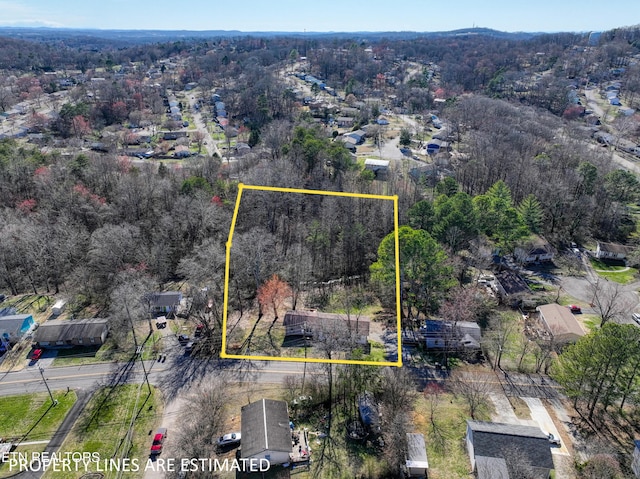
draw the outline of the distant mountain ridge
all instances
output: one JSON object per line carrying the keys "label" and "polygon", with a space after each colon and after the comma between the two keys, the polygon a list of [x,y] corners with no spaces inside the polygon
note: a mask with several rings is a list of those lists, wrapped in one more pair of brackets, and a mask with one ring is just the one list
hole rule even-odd
{"label": "distant mountain ridge", "polygon": [[260,37],[292,37],[325,38],[329,37],[348,38],[354,37],[373,40],[384,38],[402,39],[425,38],[431,37],[436,38],[475,35],[479,35],[514,40],[526,40],[546,33],[540,32],[504,32],[487,28],[469,28],[437,32],[391,31],[387,32],[371,32],[367,31],[357,32],[263,32],[259,31],[249,32],[234,30],[211,30],[203,31],[181,30],[158,30],[78,29],[43,27],[0,27],[0,36],[45,42],[57,39],[89,37],[136,43],[151,43],[176,40],[215,38],[227,38],[253,36]]}

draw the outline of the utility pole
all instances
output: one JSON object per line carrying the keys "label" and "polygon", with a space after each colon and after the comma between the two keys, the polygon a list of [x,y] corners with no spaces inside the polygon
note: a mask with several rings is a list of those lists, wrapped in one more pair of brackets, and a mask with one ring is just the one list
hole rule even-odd
{"label": "utility pole", "polygon": [[43,367],[39,367],[39,371],[41,375],[48,392],[51,400],[52,402],[52,406],[56,406],[58,403],[58,401],[54,399],[54,398],[46,380],[43,373],[44,371]]}

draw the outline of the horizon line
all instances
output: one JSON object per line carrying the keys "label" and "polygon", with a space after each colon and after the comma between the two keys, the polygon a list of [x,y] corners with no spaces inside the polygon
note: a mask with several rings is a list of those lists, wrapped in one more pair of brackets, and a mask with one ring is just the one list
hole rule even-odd
{"label": "horizon line", "polygon": [[483,30],[501,33],[514,34],[543,34],[566,33],[580,34],[589,33],[601,33],[615,29],[640,28],[640,24],[636,25],[614,27],[610,29],[598,30],[589,29],[583,30],[538,30],[534,31],[520,30],[500,30],[490,27],[481,27],[477,26],[456,28],[449,30],[357,30],[350,31],[346,30],[264,30],[212,29],[180,29],[148,28],[142,29],[126,28],[74,27],[47,25],[30,25],[0,24],[0,29],[48,30],[86,31],[109,32],[161,32],[170,33],[174,32],[195,33],[221,32],[226,33],[257,34],[298,34],[302,35],[319,34],[367,34],[404,33],[427,34],[448,33],[460,31]]}

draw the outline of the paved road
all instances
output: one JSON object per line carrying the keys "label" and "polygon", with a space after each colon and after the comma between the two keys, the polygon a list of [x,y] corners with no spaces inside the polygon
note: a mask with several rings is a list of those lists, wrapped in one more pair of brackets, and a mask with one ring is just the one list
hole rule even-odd
{"label": "paved road", "polygon": [[[280,383],[287,375],[303,375],[304,363],[299,363],[262,361],[256,362],[225,360],[204,360],[182,356],[176,356],[163,363],[148,361],[144,362],[151,384],[166,387],[171,391],[201,383],[208,376],[221,371],[227,371],[232,381],[241,382]],[[49,368],[44,371],[44,376],[52,390],[76,389],[90,389],[111,380],[117,380],[121,382],[136,382],[144,380],[144,373],[137,368],[132,368],[130,363],[102,363],[89,365]],[[46,387],[37,368],[29,368],[16,372],[4,373],[0,378],[0,396],[46,391]],[[307,374],[317,374],[318,367],[307,365]]]}
{"label": "paved road", "polygon": [[197,102],[194,95],[188,95],[191,110],[196,128],[204,133],[205,133],[205,137],[204,146],[206,151],[209,156],[213,156],[215,152],[221,157],[220,153],[218,149],[217,144],[213,139],[207,127],[205,122],[203,120],[201,112],[195,108],[196,102]]}

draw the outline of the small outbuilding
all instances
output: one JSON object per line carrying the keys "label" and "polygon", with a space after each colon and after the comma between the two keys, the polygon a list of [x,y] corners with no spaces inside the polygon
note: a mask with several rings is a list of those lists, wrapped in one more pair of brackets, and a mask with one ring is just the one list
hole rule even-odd
{"label": "small outbuilding", "polygon": [[52,313],[54,316],[58,316],[63,312],[66,307],[67,303],[67,301],[62,299],[55,302],[52,308]]}
{"label": "small outbuilding", "polygon": [[406,433],[407,447],[407,451],[405,463],[406,475],[411,478],[428,478],[428,461],[424,436],[422,434],[412,433]]}

